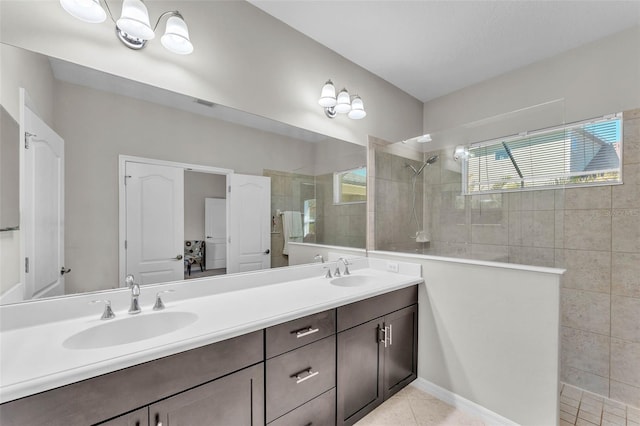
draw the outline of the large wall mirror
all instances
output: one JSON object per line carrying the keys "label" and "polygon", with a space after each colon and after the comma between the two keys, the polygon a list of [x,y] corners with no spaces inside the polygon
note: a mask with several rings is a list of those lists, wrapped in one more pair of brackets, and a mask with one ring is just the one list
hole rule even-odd
{"label": "large wall mirror", "polygon": [[[263,249],[269,256],[267,267],[288,266],[286,240],[360,248],[365,248],[366,205],[357,194],[366,190],[362,168],[366,165],[366,148],[198,99],[170,92],[0,43],[3,57],[3,92],[17,94],[3,97],[3,103],[14,119],[19,120],[17,105],[19,87],[24,87],[35,111],[64,142],[63,253],[62,267],[65,294],[107,290],[122,286],[122,247],[131,242],[122,237],[123,186],[130,175],[125,163],[178,168],[182,177],[182,224],[176,224],[162,204],[163,196],[157,197],[153,218],[143,219],[181,228],[183,245],[177,255],[185,279],[226,272],[225,256],[211,256],[217,246],[208,244],[210,259],[188,265],[184,261],[192,246],[215,236],[217,245],[234,238],[211,221],[216,203],[224,205],[233,176],[262,177],[268,184],[267,210],[258,208],[260,195],[249,193],[237,216],[246,219],[259,212],[268,232],[268,244]],[[21,266],[16,251],[21,244],[9,243],[3,238],[2,266],[18,271]],[[344,199],[335,198],[336,187],[347,192]],[[43,288],[35,297],[56,295]],[[255,227],[245,226],[245,234],[258,232]],[[1,290],[5,293],[13,283],[3,283]],[[145,195],[158,188],[150,184]],[[155,233],[158,242],[166,233]],[[14,231],[16,239],[24,231]]]}

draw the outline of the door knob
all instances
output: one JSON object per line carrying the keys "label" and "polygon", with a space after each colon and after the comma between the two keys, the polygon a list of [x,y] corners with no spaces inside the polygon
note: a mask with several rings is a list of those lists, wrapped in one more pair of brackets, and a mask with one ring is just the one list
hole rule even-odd
{"label": "door knob", "polygon": [[270,249],[268,249],[264,251],[264,254],[269,254],[270,253]]}
{"label": "door knob", "polygon": [[176,260],[182,260],[183,258],[184,257],[180,254],[176,256],[175,259]]}
{"label": "door knob", "polygon": [[62,276],[66,274],[71,272],[71,269],[69,268],[65,268],[63,265],[60,270],[60,275]]}

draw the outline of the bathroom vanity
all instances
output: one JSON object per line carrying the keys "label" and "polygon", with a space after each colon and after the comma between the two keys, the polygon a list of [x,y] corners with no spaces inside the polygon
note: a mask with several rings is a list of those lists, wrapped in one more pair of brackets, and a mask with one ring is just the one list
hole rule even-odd
{"label": "bathroom vanity", "polygon": [[[41,384],[41,377],[23,378],[32,381],[31,390],[14,391],[13,395],[27,394],[14,399],[7,390],[11,387],[3,378],[3,403],[0,407],[0,424],[5,425],[90,425],[200,425],[211,424],[236,425],[351,425],[414,379],[417,371],[417,309],[419,274],[409,275],[387,272],[384,264],[364,259],[369,265],[337,280],[318,278],[319,265],[294,269],[299,275],[304,268],[315,277],[278,282],[266,272],[251,274],[254,281],[262,275],[266,284],[244,288],[236,282],[235,290],[200,298],[196,301],[182,300],[167,304],[167,313],[176,308],[196,313],[200,324],[208,311],[217,309],[216,298],[237,297],[235,311],[244,311],[242,299],[260,300],[268,292],[280,296],[272,307],[257,312],[249,306],[239,317],[244,323],[236,324],[231,338],[227,322],[223,331],[209,323],[208,343],[160,357],[141,356],[138,363],[131,352],[121,353],[130,365],[101,374],[95,374],[78,381]],[[51,356],[69,355],[85,368],[93,356],[114,357],[113,347],[94,347],[51,349]],[[186,348],[189,330],[207,326],[190,325],[174,332],[174,339],[182,337]],[[117,345],[121,351],[131,351],[138,342]],[[11,338],[3,336],[3,355]],[[23,337],[28,338],[29,328],[25,328]],[[119,365],[111,359],[111,367]],[[154,345],[154,337],[147,344]],[[239,279],[231,276],[225,280]]]}

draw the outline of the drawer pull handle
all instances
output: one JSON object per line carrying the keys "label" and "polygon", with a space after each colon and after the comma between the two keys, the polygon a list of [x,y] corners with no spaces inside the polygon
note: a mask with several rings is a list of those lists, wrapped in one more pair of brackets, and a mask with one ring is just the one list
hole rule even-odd
{"label": "drawer pull handle", "polygon": [[[294,379],[296,379],[296,384],[299,384],[309,379],[318,375],[320,371],[312,372],[312,368],[308,368],[308,369],[302,371],[291,376]],[[305,375],[303,377],[303,374],[307,374]]]}
{"label": "drawer pull handle", "polygon": [[318,332],[320,328],[316,328],[309,327],[302,329],[291,332],[294,333],[296,334],[296,338],[301,338]]}

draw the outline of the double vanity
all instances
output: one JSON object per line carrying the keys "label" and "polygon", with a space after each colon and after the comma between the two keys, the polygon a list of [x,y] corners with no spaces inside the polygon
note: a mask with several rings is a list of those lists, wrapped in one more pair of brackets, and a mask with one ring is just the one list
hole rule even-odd
{"label": "double vanity", "polygon": [[[141,314],[128,314],[131,291],[127,289],[0,307],[2,323],[1,342],[0,424],[5,425],[206,425],[351,425],[417,377],[417,354],[418,286],[422,281],[419,265],[363,258],[351,260],[349,276],[340,262],[341,277],[325,278],[327,270],[334,271],[338,262],[309,265],[144,287],[140,296]],[[101,320],[103,305],[91,301],[108,299],[116,316],[112,319]],[[165,309],[153,310],[158,292],[163,297]]]}

